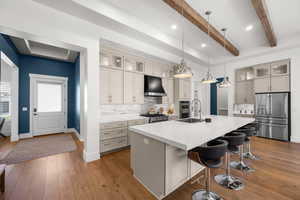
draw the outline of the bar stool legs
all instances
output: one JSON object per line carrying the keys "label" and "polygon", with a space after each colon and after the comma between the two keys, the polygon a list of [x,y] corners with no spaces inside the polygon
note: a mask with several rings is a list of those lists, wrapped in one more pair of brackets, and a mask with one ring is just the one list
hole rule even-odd
{"label": "bar stool legs", "polygon": [[230,152],[227,152],[225,157],[226,161],[226,174],[222,174],[218,175],[215,176],[215,181],[222,186],[228,189],[236,190],[240,190],[244,188],[244,185],[241,180],[235,177],[231,176],[230,171]]}
{"label": "bar stool legs", "polygon": [[251,146],[250,141],[245,145],[247,146],[245,146],[247,150],[246,151],[243,155],[244,158],[254,160],[260,160],[260,158],[254,155],[251,151]]}
{"label": "bar stool legs", "polygon": [[256,171],[252,168],[251,168],[245,164],[244,160],[243,157],[244,159],[243,153],[244,155],[243,150],[243,145],[241,145],[240,147],[239,145],[240,155],[240,161],[235,161],[230,163],[230,165],[232,168],[246,172],[251,172]]}
{"label": "bar stool legs", "polygon": [[192,196],[192,200],[222,200],[224,199],[215,193],[210,191],[211,190],[210,187],[211,183],[210,174],[210,168],[206,167],[205,172],[205,176],[206,176],[205,180],[206,184],[206,189],[204,190],[198,190],[194,192],[193,192]]}

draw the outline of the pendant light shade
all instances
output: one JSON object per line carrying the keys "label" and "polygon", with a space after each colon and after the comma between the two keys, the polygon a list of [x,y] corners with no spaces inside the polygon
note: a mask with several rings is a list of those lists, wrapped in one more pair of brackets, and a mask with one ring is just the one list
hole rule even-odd
{"label": "pendant light shade", "polygon": [[191,68],[188,67],[184,59],[184,24],[183,7],[183,0],[182,1],[182,9],[181,7],[182,15],[182,59],[180,63],[176,65],[175,64],[174,71],[174,77],[177,78],[191,78],[193,75]]}
{"label": "pendant light shade", "polygon": [[[228,76],[226,76],[226,61],[224,57],[224,75],[223,79],[220,83],[219,82],[217,86],[220,88],[226,88],[232,85],[231,84],[231,83]],[[225,54],[226,46],[225,42],[226,36],[226,30],[228,29],[224,28],[220,30],[223,32],[223,38],[224,52]]]}
{"label": "pendant light shade", "polygon": [[182,59],[180,64],[176,65],[174,71],[174,77],[177,78],[190,78],[194,75],[193,74],[191,70],[186,64],[186,62]]}
{"label": "pendant light shade", "polygon": [[[205,76],[201,81],[202,84],[207,84],[216,83],[217,81],[213,76],[210,71],[210,58],[208,55],[208,70]],[[210,11],[206,11],[205,13],[207,16],[207,22],[208,38],[210,44],[210,16],[212,12]]]}

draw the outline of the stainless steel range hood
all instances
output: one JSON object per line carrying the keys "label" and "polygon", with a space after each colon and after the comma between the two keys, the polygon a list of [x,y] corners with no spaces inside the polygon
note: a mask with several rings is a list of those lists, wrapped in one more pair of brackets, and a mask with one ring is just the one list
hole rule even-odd
{"label": "stainless steel range hood", "polygon": [[144,96],[151,96],[158,97],[165,96],[167,95],[163,87],[162,83],[162,79],[159,77],[149,76],[145,75],[144,78]]}

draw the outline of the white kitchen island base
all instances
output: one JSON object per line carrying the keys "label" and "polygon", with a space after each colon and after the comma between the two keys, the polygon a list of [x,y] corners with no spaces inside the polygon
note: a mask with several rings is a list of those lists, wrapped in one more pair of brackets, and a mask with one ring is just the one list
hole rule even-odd
{"label": "white kitchen island base", "polygon": [[158,199],[162,199],[182,185],[187,181],[204,169],[204,167],[193,161],[189,159],[188,160],[187,151],[174,147],[162,142],[150,138],[139,134],[132,133],[131,138],[131,157],[132,169],[133,169],[135,178],[150,192]]}
{"label": "white kitchen island base", "polygon": [[129,127],[131,142],[131,167],[137,180],[142,184],[154,195],[159,199],[163,198],[185,183],[204,168],[204,167],[188,159],[188,151],[209,141],[217,138],[250,123],[254,122],[254,118],[231,117],[223,116],[209,116],[212,120],[211,124],[203,122],[199,123],[188,123],[176,121],[170,121],[134,126]]}

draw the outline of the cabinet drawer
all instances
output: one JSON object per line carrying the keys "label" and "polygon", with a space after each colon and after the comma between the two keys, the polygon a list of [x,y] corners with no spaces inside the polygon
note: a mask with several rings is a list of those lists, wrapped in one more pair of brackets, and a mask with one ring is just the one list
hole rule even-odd
{"label": "cabinet drawer", "polygon": [[132,120],[128,121],[128,126],[132,126],[145,124],[146,120],[144,119],[141,119],[137,120]]}
{"label": "cabinet drawer", "polygon": [[127,136],[125,137],[116,138],[112,139],[108,139],[103,141],[101,141],[100,146],[100,152],[104,152],[116,149],[127,146],[128,145]]}
{"label": "cabinet drawer", "polygon": [[125,127],[127,126],[127,122],[125,121],[121,121],[117,122],[113,122],[105,123],[100,123],[100,127],[101,131],[103,129],[105,129],[120,128]]}
{"label": "cabinet drawer", "polygon": [[127,129],[125,128],[115,128],[117,129],[105,130],[101,131],[100,134],[100,140],[104,140],[114,138],[125,136],[127,136]]}

